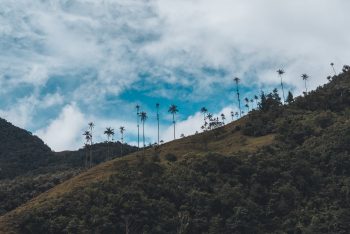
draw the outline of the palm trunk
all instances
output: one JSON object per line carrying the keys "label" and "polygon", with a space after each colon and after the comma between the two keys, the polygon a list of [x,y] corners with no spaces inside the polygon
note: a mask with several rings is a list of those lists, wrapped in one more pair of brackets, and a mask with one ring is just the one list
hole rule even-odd
{"label": "palm trunk", "polygon": [[158,131],[158,146],[159,144],[159,139],[160,131],[159,128],[160,130],[159,120],[160,122],[159,117],[159,112],[157,109],[157,117]]}
{"label": "palm trunk", "polygon": [[280,74],[281,81],[281,85],[283,98],[283,104],[285,104],[285,98],[284,89],[282,77]]}
{"label": "palm trunk", "polygon": [[139,146],[139,140],[140,142],[139,135],[139,113],[137,113],[137,121],[138,135],[138,151],[140,147]]}
{"label": "palm trunk", "polygon": [[238,83],[236,83],[237,91],[237,95],[239,104],[240,116],[241,118],[241,108],[240,99],[239,90]]}
{"label": "palm trunk", "polygon": [[175,132],[175,114],[173,114],[173,118],[174,132],[174,141],[176,139]]}
{"label": "palm trunk", "polygon": [[144,127],[144,120],[143,123],[143,151],[145,147],[145,140]]}
{"label": "palm trunk", "polygon": [[305,85],[306,95],[307,93],[307,83],[305,79]]}
{"label": "palm trunk", "polygon": [[123,135],[122,133],[121,146],[121,158],[123,155]]}
{"label": "palm trunk", "polygon": [[335,76],[336,75],[338,74],[336,72],[334,66],[332,66]]}

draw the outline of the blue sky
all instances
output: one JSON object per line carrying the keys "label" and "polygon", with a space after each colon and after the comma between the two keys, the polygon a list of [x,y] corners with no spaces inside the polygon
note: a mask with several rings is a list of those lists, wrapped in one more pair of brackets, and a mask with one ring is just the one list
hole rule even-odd
{"label": "blue sky", "polygon": [[[299,95],[304,87],[299,74],[308,73],[311,77],[308,87],[313,88],[326,82],[326,76],[332,73],[329,63],[334,62],[339,72],[343,64],[349,63],[350,55],[347,50],[350,44],[350,33],[346,29],[350,20],[349,12],[350,2],[346,0],[300,0],[292,1],[270,0],[263,1],[225,0],[59,0],[16,0],[3,0],[0,12],[0,116],[38,135],[53,149],[57,151],[80,148],[83,144],[82,132],[90,120],[96,122],[95,139],[102,142],[105,138],[102,133],[105,127],[110,126],[117,129],[121,126],[126,126],[126,140],[134,145],[137,137],[135,105],[139,103],[149,116],[146,126],[147,142],[153,142],[157,139],[155,124],[155,103],[161,103],[161,138],[167,141],[172,137],[171,115],[167,113],[168,106],[173,103],[181,110],[177,116],[178,134],[191,135],[200,128],[202,119],[199,109],[204,105],[214,114],[227,113],[237,108],[232,78],[237,76],[242,79],[241,90],[242,96],[252,97],[262,89],[267,91],[280,85],[275,70],[282,68],[287,71],[284,77],[287,89]],[[116,133],[115,140],[121,137]]]}

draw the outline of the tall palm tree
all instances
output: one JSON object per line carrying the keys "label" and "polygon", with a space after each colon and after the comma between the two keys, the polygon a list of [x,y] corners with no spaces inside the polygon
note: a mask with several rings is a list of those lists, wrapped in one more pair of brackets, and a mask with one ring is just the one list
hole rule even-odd
{"label": "tall palm tree", "polygon": [[90,168],[92,165],[92,159],[93,155],[92,154],[93,138],[93,129],[95,125],[93,122],[92,122],[88,123],[88,124],[90,131],[90,138],[91,136],[90,143],[91,147],[90,148]]}
{"label": "tall palm tree", "polygon": [[234,119],[234,112],[232,110],[230,114],[231,114],[232,122]]}
{"label": "tall palm tree", "polygon": [[121,156],[123,156],[123,149],[124,137],[125,127],[121,126],[119,129],[121,134]]}
{"label": "tall palm tree", "polygon": [[204,116],[204,124],[206,120],[206,114],[208,111],[206,107],[202,107],[200,111]]}
{"label": "tall palm tree", "polygon": [[307,93],[308,89],[307,91],[307,81],[309,78],[310,77],[306,74],[302,74],[301,76],[305,83],[305,91],[306,89],[305,93]]}
{"label": "tall palm tree", "polygon": [[240,98],[239,89],[239,85],[240,79],[237,77],[235,77],[234,80],[236,84],[236,91],[238,100],[239,106],[238,105],[240,112],[239,111],[240,115],[241,117],[241,109]]}
{"label": "tall palm tree", "polygon": [[248,112],[249,112],[249,99],[247,97],[244,99],[246,103],[245,107],[247,107],[248,108]]}
{"label": "tall palm tree", "polygon": [[221,116],[221,118],[223,122],[223,124],[225,124],[225,120],[226,118],[224,113],[222,113]]}
{"label": "tall palm tree", "polygon": [[141,120],[143,127],[143,150],[145,147],[145,136],[144,129],[145,121],[146,121],[148,117],[146,112],[141,112],[140,115]]}
{"label": "tall palm tree", "polygon": [[259,99],[257,95],[254,95],[254,97],[256,104],[256,108],[258,108],[258,99]]}
{"label": "tall palm tree", "polygon": [[159,111],[160,104],[158,103],[156,103],[157,115],[157,120],[158,134],[157,143],[159,146],[159,137],[160,133],[159,129],[160,123],[159,124],[160,120]]}
{"label": "tall palm tree", "polygon": [[86,152],[85,163],[85,167],[88,167],[90,165],[91,167],[91,160],[90,163],[88,163],[89,159],[88,161],[89,155],[89,149],[91,145],[90,143],[92,138],[90,131],[85,131],[83,134],[84,137],[85,135],[86,144],[85,142]]}
{"label": "tall palm tree", "polygon": [[137,122],[138,136],[138,151],[139,149],[139,144],[140,140],[139,135],[139,125],[140,111],[140,107],[137,103],[136,107],[137,113]]}
{"label": "tall palm tree", "polygon": [[168,112],[171,113],[173,115],[173,119],[174,131],[174,140],[176,139],[175,132],[175,123],[176,125],[175,119],[175,115],[178,111],[178,109],[176,105],[173,104],[169,107]]}
{"label": "tall palm tree", "polygon": [[333,62],[331,63],[330,64],[334,72],[334,75],[338,75],[337,74],[335,70],[334,63]]}
{"label": "tall palm tree", "polygon": [[285,72],[283,69],[279,69],[278,71],[277,69],[277,72],[280,78],[281,82],[281,86],[283,97],[283,105],[285,102],[284,88],[282,76]]}
{"label": "tall palm tree", "polygon": [[238,112],[237,112],[235,112],[235,115],[238,120],[239,114]]}
{"label": "tall palm tree", "polygon": [[112,127],[107,127],[105,131],[104,132],[105,135],[107,135],[107,160],[111,159],[110,158],[109,153],[110,155],[110,146],[109,148],[110,142],[110,137],[113,136],[114,136],[114,129],[110,128]]}

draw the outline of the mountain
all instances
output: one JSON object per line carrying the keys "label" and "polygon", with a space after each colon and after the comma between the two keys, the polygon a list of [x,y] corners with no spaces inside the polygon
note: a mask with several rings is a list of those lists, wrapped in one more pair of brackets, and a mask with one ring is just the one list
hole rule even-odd
{"label": "mountain", "polygon": [[264,95],[261,100],[259,110],[254,110],[243,118],[217,129],[181,139],[100,164],[58,185],[34,198],[16,209],[0,217],[0,232],[7,233],[348,233],[350,227],[350,72],[346,71],[338,76],[333,77],[331,82],[302,97],[298,97],[287,105],[281,105],[279,95],[275,92]]}
{"label": "mountain", "polygon": [[[73,177],[85,170],[85,163],[86,149],[80,149],[76,151],[53,152],[42,140],[25,130],[15,126],[3,119],[0,119],[0,215],[1,215],[15,208],[34,197],[46,191],[68,179]],[[99,143],[92,146],[93,164],[96,165],[106,160],[107,143]],[[110,152],[113,158],[121,156],[121,142],[110,143]],[[123,154],[125,155],[137,150],[138,148],[123,144]]]}

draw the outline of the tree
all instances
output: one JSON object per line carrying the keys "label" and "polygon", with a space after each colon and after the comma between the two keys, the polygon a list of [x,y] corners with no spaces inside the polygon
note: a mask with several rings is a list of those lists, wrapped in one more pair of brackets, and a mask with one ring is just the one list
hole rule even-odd
{"label": "tree", "polygon": [[110,158],[110,154],[109,156],[110,152],[109,146],[110,144],[110,137],[114,135],[114,129],[110,128],[112,127],[107,127],[105,131],[104,132],[105,135],[107,135],[107,160],[111,159]]}
{"label": "tree", "polygon": [[279,69],[278,71],[277,69],[277,72],[280,78],[281,82],[281,86],[283,97],[282,95],[283,99],[283,105],[285,102],[284,88],[282,76],[285,72],[283,69]]}
{"label": "tree", "polygon": [[249,113],[250,108],[249,110],[249,99],[247,97],[244,99],[246,103],[245,107],[247,107]]}
{"label": "tree", "polygon": [[175,122],[176,124],[175,119],[175,115],[178,111],[177,106],[173,104],[169,107],[169,108],[168,112],[172,114],[173,118],[174,132],[174,139],[176,139],[175,132]]}
{"label": "tree", "polygon": [[307,93],[307,81],[309,78],[310,77],[306,74],[302,74],[301,76],[305,83],[305,93]]}
{"label": "tree", "polygon": [[89,153],[89,149],[91,146],[90,142],[91,142],[92,137],[90,131],[85,131],[83,134],[84,137],[85,135],[86,144],[85,142],[86,151],[85,166],[86,167],[92,166],[91,165],[91,160],[90,163],[88,163],[89,159],[88,161],[89,155],[88,157]]}
{"label": "tree", "polygon": [[252,99],[250,99],[250,101],[252,109],[254,109],[253,106],[253,104],[254,100]]}
{"label": "tree", "polygon": [[238,104],[238,106],[240,111],[239,112],[241,117],[241,109],[240,98],[239,89],[239,85],[240,79],[237,77],[235,77],[234,80],[236,84],[236,90],[238,101],[239,106]]}
{"label": "tree", "polygon": [[156,103],[157,115],[157,125],[158,129],[157,133],[158,133],[157,143],[159,146],[159,140],[160,130],[159,132],[160,121],[159,110],[160,104],[158,103]]}
{"label": "tree", "polygon": [[223,122],[223,124],[225,124],[225,120],[226,118],[224,113],[222,113],[221,116],[221,118]]}
{"label": "tree", "polygon": [[121,156],[123,156],[123,149],[124,137],[125,127],[121,126],[119,129],[121,134]]}
{"label": "tree", "polygon": [[234,119],[234,112],[232,110],[230,114],[231,114],[232,122]]}
{"label": "tree", "polygon": [[258,99],[259,99],[257,95],[254,95],[254,97],[256,104],[256,108],[258,108]]}
{"label": "tree", "polygon": [[235,112],[235,115],[238,120],[239,114],[238,112],[237,112]]}
{"label": "tree", "polygon": [[90,131],[90,138],[91,136],[90,143],[90,147],[91,145],[90,150],[90,161],[89,159],[90,163],[90,168],[92,165],[92,160],[93,156],[92,154],[93,138],[93,130],[94,126],[95,126],[93,122],[92,122],[88,123],[88,124]]}
{"label": "tree", "polygon": [[292,93],[291,92],[290,90],[288,93],[286,102],[290,104],[291,103],[294,101],[294,98]]}
{"label": "tree", "polygon": [[206,107],[202,107],[200,111],[204,116],[204,124],[206,120],[206,114],[208,111]]}
{"label": "tree", "polygon": [[138,136],[138,151],[139,149],[139,140],[140,142],[139,137],[139,125],[140,111],[140,107],[137,103],[136,107],[137,113],[137,122]]}
{"label": "tree", "polygon": [[146,121],[148,117],[146,112],[141,112],[140,115],[141,120],[143,127],[143,151],[145,147],[145,136],[144,129],[145,121]]}
{"label": "tree", "polygon": [[330,64],[334,72],[335,77],[337,74],[335,70],[334,63],[333,62],[331,63]]}

